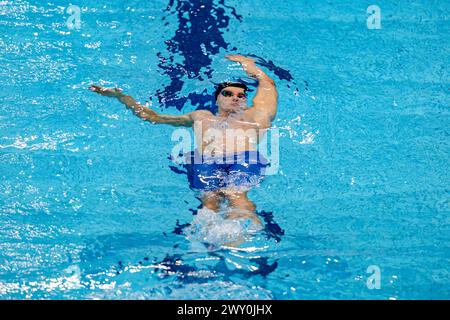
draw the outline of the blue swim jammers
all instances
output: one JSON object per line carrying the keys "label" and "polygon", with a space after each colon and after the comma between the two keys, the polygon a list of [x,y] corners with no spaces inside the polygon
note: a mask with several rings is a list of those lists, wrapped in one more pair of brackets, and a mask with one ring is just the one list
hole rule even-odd
{"label": "blue swim jammers", "polygon": [[204,191],[211,191],[224,188],[237,190],[242,192],[247,191],[252,187],[258,185],[265,175],[265,168],[269,165],[266,159],[257,151],[244,151],[229,155],[223,155],[211,157],[205,156],[201,156],[197,153],[191,152],[189,156],[189,160],[185,166],[187,170],[188,179],[192,189]]}

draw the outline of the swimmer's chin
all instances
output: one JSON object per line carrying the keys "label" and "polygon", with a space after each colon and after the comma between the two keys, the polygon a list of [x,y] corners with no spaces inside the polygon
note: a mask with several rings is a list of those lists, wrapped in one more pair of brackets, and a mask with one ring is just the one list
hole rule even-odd
{"label": "swimmer's chin", "polygon": [[237,104],[239,105],[232,105],[228,107],[221,108],[222,110],[223,111],[229,113],[238,113],[245,110],[246,109],[245,106],[241,105]]}

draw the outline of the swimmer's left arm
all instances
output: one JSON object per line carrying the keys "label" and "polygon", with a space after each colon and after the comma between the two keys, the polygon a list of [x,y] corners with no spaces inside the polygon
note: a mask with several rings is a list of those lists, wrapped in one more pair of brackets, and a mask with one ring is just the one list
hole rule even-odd
{"label": "swimmer's left arm", "polygon": [[271,122],[274,119],[277,111],[277,101],[278,95],[275,84],[274,80],[267,75],[264,71],[255,64],[255,59],[239,55],[227,55],[226,58],[230,59],[228,60],[239,62],[248,76],[258,79],[258,84],[257,93],[253,100],[253,105],[254,109],[268,117]]}
{"label": "swimmer's left arm", "polygon": [[156,121],[158,117],[157,113],[153,110],[140,104],[132,97],[123,93],[121,89],[117,88],[105,88],[101,86],[95,85],[91,85],[88,89],[99,94],[103,96],[116,98],[128,108],[132,110],[134,114],[143,119],[154,122]]}
{"label": "swimmer's left arm", "polygon": [[178,127],[179,126],[192,127],[194,121],[201,119],[211,112],[204,110],[199,110],[180,115],[175,115],[161,114],[147,107],[140,104],[132,97],[123,93],[121,89],[117,88],[106,88],[96,85],[91,85],[90,90],[107,97],[114,97],[133,111],[133,113],[142,119],[149,121],[154,124],[166,124]]}

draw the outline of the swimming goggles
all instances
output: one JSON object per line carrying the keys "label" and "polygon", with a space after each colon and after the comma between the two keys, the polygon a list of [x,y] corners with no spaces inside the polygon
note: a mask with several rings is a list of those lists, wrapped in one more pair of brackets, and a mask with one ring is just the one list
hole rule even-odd
{"label": "swimming goggles", "polygon": [[227,97],[237,96],[240,99],[245,99],[247,98],[247,94],[242,92],[236,93],[233,92],[228,90],[222,90],[221,93],[222,96]]}

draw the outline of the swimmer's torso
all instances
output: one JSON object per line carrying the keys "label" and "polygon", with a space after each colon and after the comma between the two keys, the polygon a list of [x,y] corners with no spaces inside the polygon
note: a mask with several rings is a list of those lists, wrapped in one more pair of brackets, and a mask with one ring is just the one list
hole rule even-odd
{"label": "swimmer's torso", "polygon": [[203,117],[194,123],[194,132],[197,146],[202,146],[202,153],[205,155],[210,155],[233,154],[239,152],[257,150],[257,146],[267,129],[259,123],[255,122],[248,114],[243,111],[231,115],[225,118],[216,116],[212,114]]}

